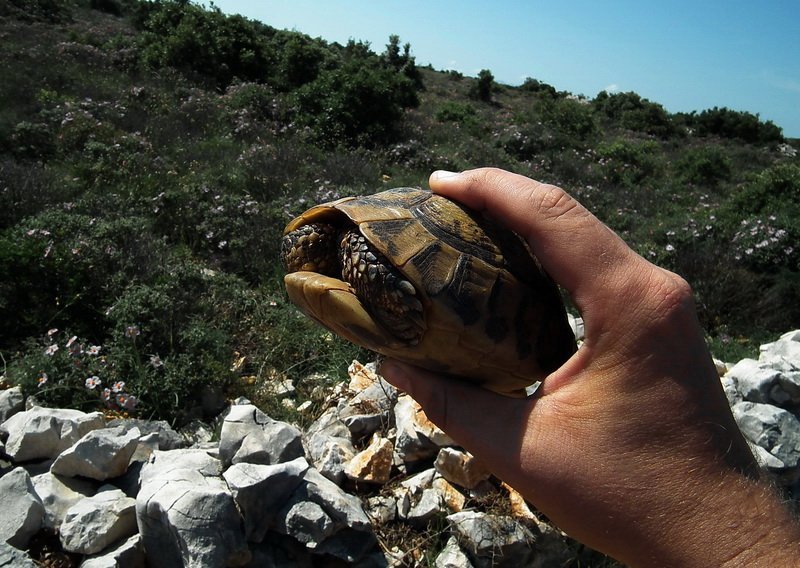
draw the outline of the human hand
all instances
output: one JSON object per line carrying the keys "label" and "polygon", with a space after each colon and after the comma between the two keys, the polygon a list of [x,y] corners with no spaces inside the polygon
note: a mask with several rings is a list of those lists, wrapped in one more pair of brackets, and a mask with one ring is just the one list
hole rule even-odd
{"label": "human hand", "polygon": [[758,479],[758,469],[730,411],[700,328],[688,284],[676,275],[647,262],[563,190],[497,169],[481,169],[455,174],[435,171],[429,182],[433,190],[504,222],[526,239],[546,270],[571,296],[585,322],[585,340],[578,353],[545,379],[536,395],[527,399],[509,398],[390,359],[380,367],[384,377],[419,401],[429,418],[515,488],[567,533],[588,545],[631,565],[682,566],[755,565],[766,560],[773,566],[780,557],[765,555],[765,549],[797,553],[800,531],[766,483]]}

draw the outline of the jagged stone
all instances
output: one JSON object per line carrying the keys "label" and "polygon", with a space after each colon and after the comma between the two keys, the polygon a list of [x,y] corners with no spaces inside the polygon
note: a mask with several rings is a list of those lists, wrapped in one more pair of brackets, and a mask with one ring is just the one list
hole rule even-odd
{"label": "jagged stone", "polygon": [[219,453],[224,466],[242,462],[268,465],[292,460],[304,456],[301,433],[297,428],[287,423],[274,420],[252,405],[238,405],[232,406],[222,425],[219,448]]}
{"label": "jagged stone", "polygon": [[765,344],[760,346],[759,362],[768,364],[774,368],[785,371],[800,371],[800,330],[793,330],[782,335],[774,342]]}
{"label": "jagged stone", "polygon": [[445,505],[441,493],[432,487],[423,490],[422,493],[405,516],[405,520],[411,524],[418,527],[425,527],[430,521],[446,511],[444,509]]}
{"label": "jagged stone", "polygon": [[354,361],[348,369],[351,379],[348,390],[354,394],[339,407],[338,415],[350,431],[353,439],[359,440],[373,435],[376,431],[386,429],[391,419],[391,410],[397,399],[398,392],[395,388],[376,373],[374,369],[375,364],[361,365],[358,361]]}
{"label": "jagged stone", "polygon": [[97,554],[88,557],[81,563],[80,568],[145,568],[146,564],[145,552],[142,543],[141,535],[136,534]]}
{"label": "jagged stone", "polygon": [[16,413],[0,426],[0,432],[7,436],[5,443],[5,452],[14,462],[19,462],[42,459],[53,459],[76,442],[88,432],[106,426],[103,416],[98,412],[88,414],[80,411],[69,409],[53,409],[36,406],[29,410]]}
{"label": "jagged stone", "polygon": [[462,493],[448,481],[442,477],[438,477],[433,480],[431,487],[439,493],[444,504],[446,505],[450,512],[459,512],[464,508],[466,501],[466,496]]}
{"label": "jagged stone", "polygon": [[137,521],[146,551],[159,551],[155,554],[148,553],[148,562],[153,568],[180,566],[212,567],[221,566],[244,566],[250,561],[250,553],[246,543],[240,515],[225,481],[221,477],[221,463],[203,450],[188,450],[156,451],[143,469],[141,487],[136,499]]}
{"label": "jagged stone", "polygon": [[136,534],[137,530],[135,511],[135,500],[127,496],[120,490],[115,487],[107,485],[100,488],[96,495],[85,498],[74,505],[68,510],[61,525],[59,535],[62,546],[67,551],[86,555],[98,553],[117,541],[128,538]]}
{"label": "jagged stone", "polygon": [[81,476],[101,481],[123,475],[126,471],[131,458],[137,448],[140,431],[136,427],[126,430],[122,427],[100,429],[89,432],[73,445],[58,456],[51,467],[51,472],[55,474],[70,477]]}
{"label": "jagged stone", "polygon": [[444,548],[437,556],[434,563],[435,568],[474,568],[474,566],[465,552],[460,547],[456,538],[451,536],[448,540]]}
{"label": "jagged stone", "polygon": [[310,466],[305,458],[300,457],[282,464],[266,465],[242,463],[233,465],[224,472],[223,476],[232,492],[235,501],[243,517],[246,539],[251,542],[261,542],[269,530],[275,526],[275,520],[280,511],[292,496],[295,489],[303,480],[303,476]]}
{"label": "jagged stone", "polygon": [[388,483],[393,462],[393,445],[390,441],[375,434],[369,446],[350,460],[346,465],[344,471],[347,477],[356,481],[380,484]]}
{"label": "jagged stone", "polygon": [[321,474],[335,483],[341,484],[345,476],[344,470],[347,463],[351,461],[356,453],[351,440],[349,428],[338,418],[338,412],[336,408],[330,408],[308,428],[306,435],[307,446],[311,461]]}
{"label": "jagged stone", "polygon": [[181,428],[179,433],[187,447],[196,447],[203,446],[212,442],[214,435],[213,429],[209,425],[202,421],[198,420],[194,420]]}
{"label": "jagged stone", "polygon": [[313,550],[336,531],[335,523],[318,504],[310,501],[300,501],[292,504],[285,513],[278,528],[283,533],[291,536]]}
{"label": "jagged stone", "polygon": [[37,568],[40,566],[32,560],[26,552],[15,547],[5,542],[0,541],[0,568]]}
{"label": "jagged stone", "polygon": [[450,482],[468,489],[473,489],[481,482],[487,480],[491,475],[490,471],[478,460],[470,454],[464,451],[453,448],[446,447],[441,449],[437,455],[434,466],[437,472]]}
{"label": "jagged stone", "polygon": [[97,491],[97,486],[94,482],[87,480],[58,476],[49,471],[32,477],[32,483],[45,508],[45,516],[43,522],[43,527],[51,529],[58,529],[63,521],[68,510],[82,499],[95,495]]}
{"label": "jagged stone", "polygon": [[749,359],[743,359],[731,368],[726,377],[734,382],[737,390],[745,401],[772,404],[780,406],[793,405],[800,403],[800,372],[791,372],[783,371],[773,368],[769,364]]}
{"label": "jagged stone", "polygon": [[416,401],[407,395],[401,395],[394,407],[394,418],[397,431],[396,436],[395,451],[403,462],[412,462],[435,456],[441,446],[455,445],[451,439],[430,421]]}
{"label": "jagged stone", "polygon": [[25,549],[31,537],[41,528],[45,512],[44,507],[33,486],[30,476],[26,470],[21,467],[17,467],[0,478],[0,496],[2,496],[2,514],[0,514],[0,542],[5,542],[17,548]]}
{"label": "jagged stone", "polygon": [[755,444],[763,448],[790,468],[796,467],[800,461],[800,420],[786,410],[767,404],[748,402],[742,402],[735,405],[732,409],[734,417],[746,438]]}
{"label": "jagged stone", "polygon": [[463,549],[467,551],[476,566],[526,566],[532,563],[535,555],[534,546],[534,536],[529,529],[507,516],[501,516],[473,511],[464,511],[447,516],[447,520],[454,535]]}
{"label": "jagged stone", "polygon": [[369,497],[366,501],[365,511],[369,517],[373,524],[380,526],[395,520],[397,517],[397,499],[389,495],[379,495],[377,496]]}
{"label": "jagged stone", "polygon": [[161,420],[155,421],[125,418],[111,420],[106,426],[110,428],[123,427],[125,432],[133,428],[137,428],[140,432],[140,438],[147,438],[153,449],[164,451],[185,448],[187,444],[186,440],[165,421]]}
{"label": "jagged stone", "polygon": [[369,518],[364,511],[360,501],[356,496],[348,494],[337,485],[310,467],[305,474],[303,483],[299,485],[290,501],[284,508],[281,517],[286,518],[296,503],[309,502],[317,504],[333,523],[330,535],[314,545],[314,552],[318,554],[329,554],[350,563],[357,562],[370,553],[377,543]]}
{"label": "jagged stone", "polygon": [[5,390],[0,391],[0,425],[13,415],[23,410],[25,405],[25,400],[20,386],[16,386]]}

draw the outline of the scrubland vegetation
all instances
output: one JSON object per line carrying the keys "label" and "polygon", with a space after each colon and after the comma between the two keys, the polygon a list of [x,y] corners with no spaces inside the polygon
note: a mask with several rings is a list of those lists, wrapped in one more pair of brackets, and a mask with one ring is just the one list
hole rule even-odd
{"label": "scrubland vegetation", "polygon": [[721,108],[676,115],[634,93],[600,93],[591,98],[569,94],[533,78],[516,87],[497,84],[489,69],[474,78],[417,66],[410,47],[393,35],[383,47],[356,41],[338,45],[186,2],[121,0],[0,0],[0,268],[0,342],[6,382],[20,385],[46,403],[165,419],[177,424],[215,412],[221,399],[244,394],[276,416],[289,412],[269,396],[269,383],[292,378],[301,396],[311,397],[312,373],[337,381],[354,355],[369,358],[302,317],[285,298],[277,255],[283,225],[313,203],[403,185],[424,185],[430,170],[494,165],[565,187],[647,258],[684,276],[693,285],[702,321],[716,356],[732,359],[800,321],[800,164],[777,126],[752,114]]}

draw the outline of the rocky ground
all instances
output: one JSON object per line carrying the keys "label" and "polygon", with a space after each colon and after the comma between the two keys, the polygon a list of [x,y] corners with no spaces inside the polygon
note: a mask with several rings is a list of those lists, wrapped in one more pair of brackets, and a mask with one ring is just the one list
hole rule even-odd
{"label": "rocky ground", "polygon": [[[305,431],[267,416],[247,400],[235,400],[215,425],[195,424],[177,433],[165,423],[124,419],[108,421],[100,414],[40,407],[24,399],[17,388],[0,392],[0,450],[3,456],[0,483],[0,566],[35,566],[34,559],[48,566],[108,567],[113,566],[417,566],[560,566],[611,562],[587,551],[542,519],[520,495],[491,476],[486,468],[434,426],[411,398],[398,392],[368,366],[352,363],[349,382],[328,393],[329,408]],[[760,358],[717,366],[736,419],[764,467],[794,496],[800,477],[800,330],[761,347]]]}

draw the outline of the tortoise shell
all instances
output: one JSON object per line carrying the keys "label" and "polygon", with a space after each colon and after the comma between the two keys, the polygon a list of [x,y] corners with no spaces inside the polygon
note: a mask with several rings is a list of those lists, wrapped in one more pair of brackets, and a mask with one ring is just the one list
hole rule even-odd
{"label": "tortoise shell", "polygon": [[[414,288],[413,295],[421,306],[422,328],[414,341],[399,336],[375,317],[370,298],[357,292],[357,286],[335,273],[324,274],[308,270],[307,264],[286,275],[285,284],[289,297],[300,309],[332,331],[363,347],[428,369],[468,379],[497,392],[521,396],[525,388],[555,370],[575,352],[576,345],[557,286],[543,270],[522,238],[482,215],[430,191],[414,188],[397,188],[367,196],[345,198],[311,208],[287,225],[284,240],[285,257],[295,253],[296,241],[289,238],[309,225],[320,224],[339,234],[356,232]],[[335,242],[334,248],[344,245],[344,240]]]}

